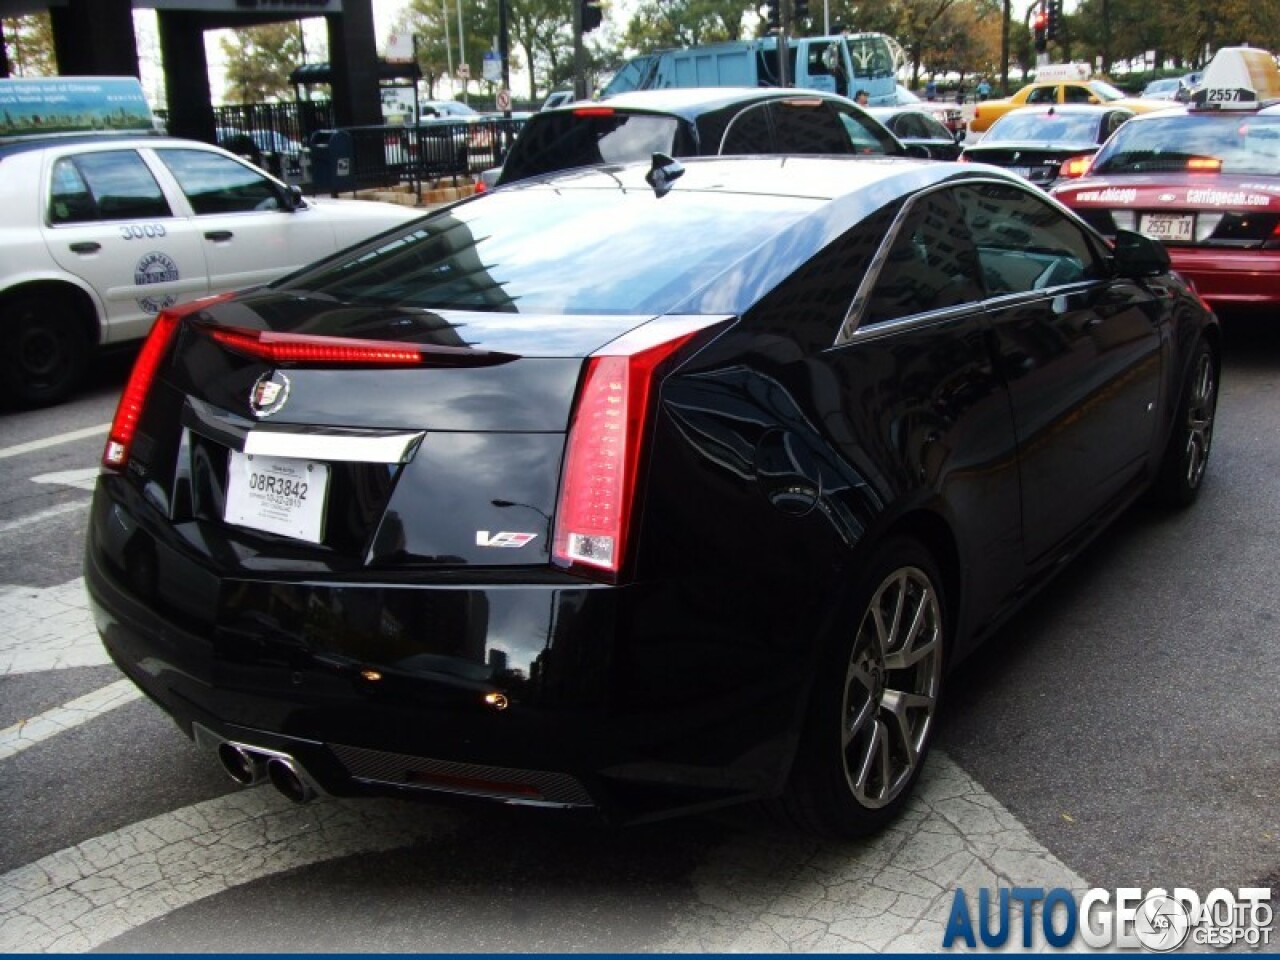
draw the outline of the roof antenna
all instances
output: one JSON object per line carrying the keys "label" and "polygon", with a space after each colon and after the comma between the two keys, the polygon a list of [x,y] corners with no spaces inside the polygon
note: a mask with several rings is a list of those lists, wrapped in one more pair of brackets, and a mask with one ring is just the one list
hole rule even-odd
{"label": "roof antenna", "polygon": [[685,170],[684,166],[670,156],[656,152],[652,155],[651,168],[645,175],[645,180],[653,189],[657,197],[661,198],[669,192],[675,180],[684,174]]}

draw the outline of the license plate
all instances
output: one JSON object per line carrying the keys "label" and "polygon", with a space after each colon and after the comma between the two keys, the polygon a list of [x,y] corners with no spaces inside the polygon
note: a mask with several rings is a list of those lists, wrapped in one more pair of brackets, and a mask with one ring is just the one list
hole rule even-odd
{"label": "license plate", "polygon": [[1190,215],[1147,214],[1140,218],[1139,231],[1149,237],[1162,240],[1191,241],[1193,237],[1193,229],[1194,217]]}
{"label": "license plate", "polygon": [[1012,166],[1008,168],[1013,174],[1030,179],[1033,168],[1025,166]]}
{"label": "license plate", "polygon": [[329,468],[327,464],[293,458],[241,453],[233,450],[230,455],[226,504],[224,514],[226,522],[318,544],[322,540]]}

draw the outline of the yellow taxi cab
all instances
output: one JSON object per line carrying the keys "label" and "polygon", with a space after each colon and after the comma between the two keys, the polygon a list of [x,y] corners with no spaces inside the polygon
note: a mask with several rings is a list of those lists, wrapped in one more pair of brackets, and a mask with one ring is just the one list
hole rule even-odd
{"label": "yellow taxi cab", "polygon": [[1107,82],[1097,79],[1081,80],[1050,80],[1028,84],[1008,98],[983,101],[977,105],[969,127],[971,133],[985,132],[997,118],[1017,107],[1056,104],[1104,104],[1142,113],[1170,108],[1170,102],[1129,97],[1122,91]]}
{"label": "yellow taxi cab", "polygon": [[1120,230],[1135,230],[1164,243],[1176,270],[1195,284],[1199,294],[1215,308],[1251,306],[1271,308],[1280,303],[1280,72],[1272,55],[1258,48],[1224,48],[1215,55],[1192,104],[1133,119],[1120,128],[1095,157],[1082,178],[1054,189],[1052,195],[1108,237]]}

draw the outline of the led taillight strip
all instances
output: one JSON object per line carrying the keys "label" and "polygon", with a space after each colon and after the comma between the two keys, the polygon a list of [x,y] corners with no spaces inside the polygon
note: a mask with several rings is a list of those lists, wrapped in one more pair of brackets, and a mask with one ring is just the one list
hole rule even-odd
{"label": "led taillight strip", "polygon": [[156,319],[135,363],[118,405],[102,458],[102,466],[118,471],[126,465],[140,419],[159,367],[183,318],[228,298],[233,294],[227,293],[215,297],[205,298],[162,311]]}
{"label": "led taillight strip", "polygon": [[571,421],[557,507],[552,558],[556,564],[616,582],[626,560],[644,444],[652,411],[651,397],[658,368],[702,330],[723,320],[718,317],[697,317],[669,324],[667,339],[657,339],[643,327],[587,360],[581,388]]}
{"label": "led taillight strip", "polygon": [[340,365],[363,366],[415,366],[424,363],[424,353],[417,348],[400,346],[382,341],[292,334],[218,327],[208,329],[208,335],[229,350],[274,364]]}

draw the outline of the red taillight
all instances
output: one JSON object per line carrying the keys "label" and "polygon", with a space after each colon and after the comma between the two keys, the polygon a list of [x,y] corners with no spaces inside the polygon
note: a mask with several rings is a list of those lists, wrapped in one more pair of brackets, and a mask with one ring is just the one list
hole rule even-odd
{"label": "red taillight", "polygon": [[102,465],[108,469],[119,470],[125,466],[143,409],[159,366],[183,317],[206,308],[214,303],[231,297],[230,293],[199,300],[162,311],[156,319],[135,363],[118,405],[102,458]]}
{"label": "red taillight", "polygon": [[623,566],[644,440],[649,420],[650,396],[658,366],[705,327],[717,321],[713,318],[698,318],[692,331],[686,325],[661,342],[640,344],[628,351],[625,341],[610,346],[608,355],[590,356],[570,427],[556,517],[553,559],[559,565],[589,570],[614,580]]}
{"label": "red taillight", "polygon": [[615,113],[615,109],[608,107],[582,107],[573,109],[573,115],[583,117],[600,117],[613,116]]}
{"label": "red taillight", "polygon": [[370,366],[415,366],[424,362],[422,349],[382,341],[292,334],[224,327],[208,329],[208,334],[217,342],[232,351],[274,364],[288,364]]}
{"label": "red taillight", "polygon": [[1084,176],[1088,171],[1094,158],[1090,155],[1069,158],[1061,167],[1059,172],[1061,177],[1068,178],[1076,178]]}
{"label": "red taillight", "polygon": [[483,179],[479,179],[475,182],[474,189],[474,193],[479,194],[487,192],[489,188]]}
{"label": "red taillight", "polygon": [[1263,245],[1264,247],[1269,249],[1280,248],[1280,223],[1277,223],[1276,227],[1274,228],[1270,237]]}

